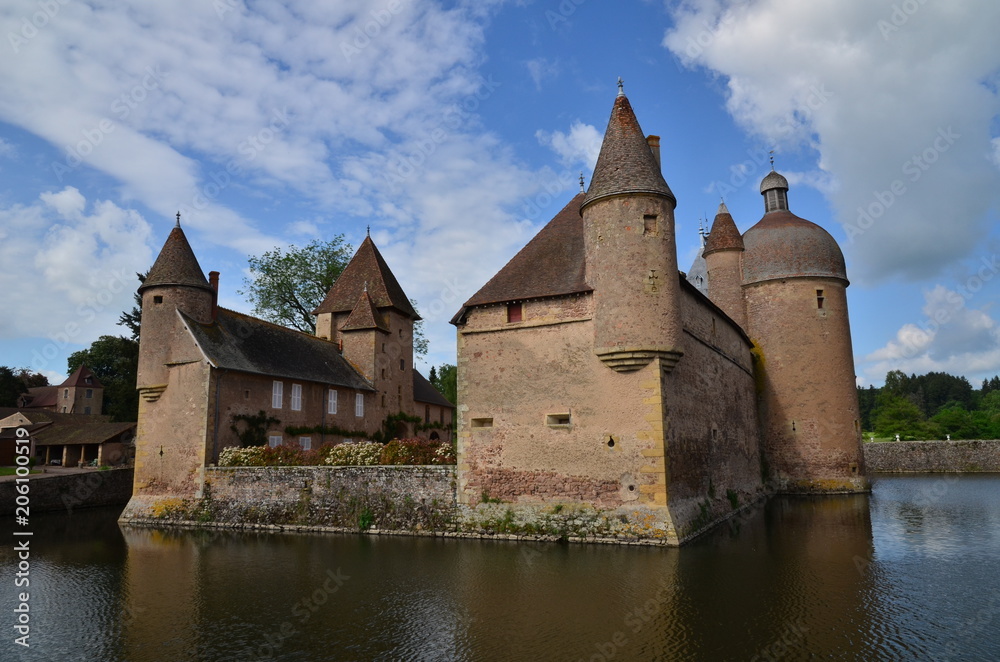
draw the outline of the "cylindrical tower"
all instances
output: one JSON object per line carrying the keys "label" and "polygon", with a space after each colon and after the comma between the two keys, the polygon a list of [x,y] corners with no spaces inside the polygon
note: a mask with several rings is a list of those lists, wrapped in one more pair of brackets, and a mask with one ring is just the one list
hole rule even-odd
{"label": "cylindrical tower", "polygon": [[178,221],[177,225],[172,229],[158,257],[138,291],[142,299],[139,356],[137,386],[139,390],[165,387],[167,380],[167,365],[177,326],[177,309],[182,311],[197,321],[206,324],[212,322],[212,308],[216,294],[205,277]]}
{"label": "cylindrical tower", "polygon": [[708,297],[731,318],[745,330],[747,326],[742,287],[741,261],[744,250],[743,240],[727,207],[723,201],[720,205],[703,252],[707,273]]}
{"label": "cylindrical tower", "polygon": [[773,170],[760,184],[766,210],[762,219],[742,236],[745,249],[742,262],[743,290],[746,306],[747,333],[756,345],[763,448],[768,478],[777,489],[788,492],[855,492],[869,489],[864,474],[859,415],[846,293],[848,283],[843,255],[833,237],[821,227],[790,213],[787,200],[788,181]]}
{"label": "cylindrical tower", "polygon": [[587,281],[594,289],[595,352],[608,367],[620,372],[635,371],[659,357],[663,370],[670,370],[682,354],[679,280],[674,229],[674,209],[677,202],[662,175],[655,150],[657,141],[646,141],[627,98],[620,91],[614,105],[591,183],[581,207],[583,218]]}

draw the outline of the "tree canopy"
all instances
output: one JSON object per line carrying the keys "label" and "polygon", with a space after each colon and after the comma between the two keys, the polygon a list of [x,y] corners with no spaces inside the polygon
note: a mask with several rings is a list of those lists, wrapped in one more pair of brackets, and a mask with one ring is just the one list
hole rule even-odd
{"label": "tree canopy", "polygon": [[70,374],[83,363],[90,368],[104,387],[104,396],[102,412],[109,415],[114,422],[131,422],[137,420],[139,400],[138,392],[136,388],[139,344],[135,340],[119,336],[105,335],[94,341],[88,349],[77,351],[70,355],[67,362],[67,369]]}
{"label": "tree canopy", "polygon": [[438,368],[432,367],[428,378],[432,385],[446,398],[452,403],[457,405],[457,371],[456,366],[449,364],[444,364]]}
{"label": "tree canopy", "polygon": [[22,394],[27,392],[27,388],[23,381],[19,378],[14,370],[6,366],[0,366],[0,406],[7,407],[16,407],[18,398]]}

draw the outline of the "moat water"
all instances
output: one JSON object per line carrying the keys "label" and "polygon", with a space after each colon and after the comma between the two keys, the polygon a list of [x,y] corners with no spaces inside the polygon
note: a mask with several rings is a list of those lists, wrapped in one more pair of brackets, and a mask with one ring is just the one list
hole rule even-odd
{"label": "moat water", "polygon": [[[543,544],[342,535],[292,535],[119,530],[114,508],[33,516],[30,548],[30,649],[14,645],[16,556],[9,541],[1,550],[0,660],[132,661],[511,660],[1000,660],[1000,475],[877,477],[871,496],[776,499],[681,549]],[[10,518],[2,520],[5,532],[15,528]]]}

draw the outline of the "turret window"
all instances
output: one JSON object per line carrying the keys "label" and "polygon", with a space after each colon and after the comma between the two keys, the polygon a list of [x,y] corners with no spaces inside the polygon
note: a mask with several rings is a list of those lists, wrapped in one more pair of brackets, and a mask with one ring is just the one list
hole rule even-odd
{"label": "turret window", "polygon": [[507,305],[507,322],[510,323],[521,322],[523,318],[523,309],[521,303],[512,303]]}
{"label": "turret window", "polygon": [[817,309],[824,310],[824,305],[825,299],[824,294],[824,290],[820,289],[816,289],[816,293]]}
{"label": "turret window", "polygon": [[163,302],[163,297],[160,295],[155,295],[153,298],[153,303],[156,304],[162,304]]}
{"label": "turret window", "polygon": [[643,234],[646,236],[656,236],[658,232],[658,219],[657,215],[646,214],[643,218],[644,222],[643,229]]}

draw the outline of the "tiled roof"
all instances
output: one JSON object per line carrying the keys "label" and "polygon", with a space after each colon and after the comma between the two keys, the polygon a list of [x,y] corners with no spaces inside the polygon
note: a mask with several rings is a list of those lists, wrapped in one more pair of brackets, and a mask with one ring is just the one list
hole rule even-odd
{"label": "tiled roof", "polygon": [[218,368],[281,378],[308,381],[370,391],[375,389],[340,355],[336,343],[219,307],[216,322],[209,324],[202,324],[180,312],[193,337],[211,363]]}
{"label": "tiled roof", "polygon": [[345,331],[375,329],[388,332],[389,330],[383,316],[377,311],[373,302],[367,291],[364,291],[358,300],[353,310],[340,330]]}
{"label": "tiled roof", "polygon": [[354,256],[337,279],[314,314],[348,312],[353,310],[362,292],[366,289],[377,308],[392,307],[415,320],[420,319],[406,295],[370,237],[366,237]]}
{"label": "tiled roof", "polygon": [[449,401],[421,374],[417,370],[413,370],[413,396],[415,402],[438,405],[453,408],[455,405]]}
{"label": "tiled roof", "polygon": [[99,444],[107,442],[123,440],[119,437],[132,436],[138,423],[132,422],[116,423],[93,421],[88,417],[81,417],[77,416],[75,421],[53,423],[46,426],[33,433],[36,446]]}
{"label": "tiled roof", "polygon": [[[82,364],[59,386],[66,387],[86,387],[103,388],[103,386],[91,370]],[[87,381],[88,377],[91,381]]]}
{"label": "tiled roof", "polygon": [[734,249],[743,251],[744,245],[742,237],[726,205],[721,203],[711,229],[703,254],[707,255],[717,251]]}
{"label": "tiled roof", "polygon": [[209,291],[213,291],[206,278],[183,231],[179,226],[175,226],[170,233],[146,279],[139,288],[139,292],[154,286],[169,285],[182,285],[201,288]]}
{"label": "tiled roof", "polygon": [[32,387],[28,389],[28,393],[21,396],[24,402],[24,408],[39,408],[53,406],[57,405],[58,399],[58,392],[59,386],[43,386],[41,387]]}
{"label": "tiled roof", "polygon": [[585,194],[579,193],[491,279],[469,299],[451,321],[454,325],[461,319],[466,309],[475,306],[510,301],[572,294],[593,291],[586,281],[583,228],[580,208]]}
{"label": "tiled roof", "polygon": [[616,98],[590,185],[583,203],[583,207],[602,197],[626,193],[648,193],[662,195],[677,201],[662,175],[661,168],[650,148],[628,100],[623,94]]}
{"label": "tiled roof", "polygon": [[847,281],[844,257],[837,242],[825,229],[786,210],[767,212],[762,219],[744,234],[745,251],[743,255],[742,266],[744,285],[774,279],[796,277],[814,277],[835,278]]}

